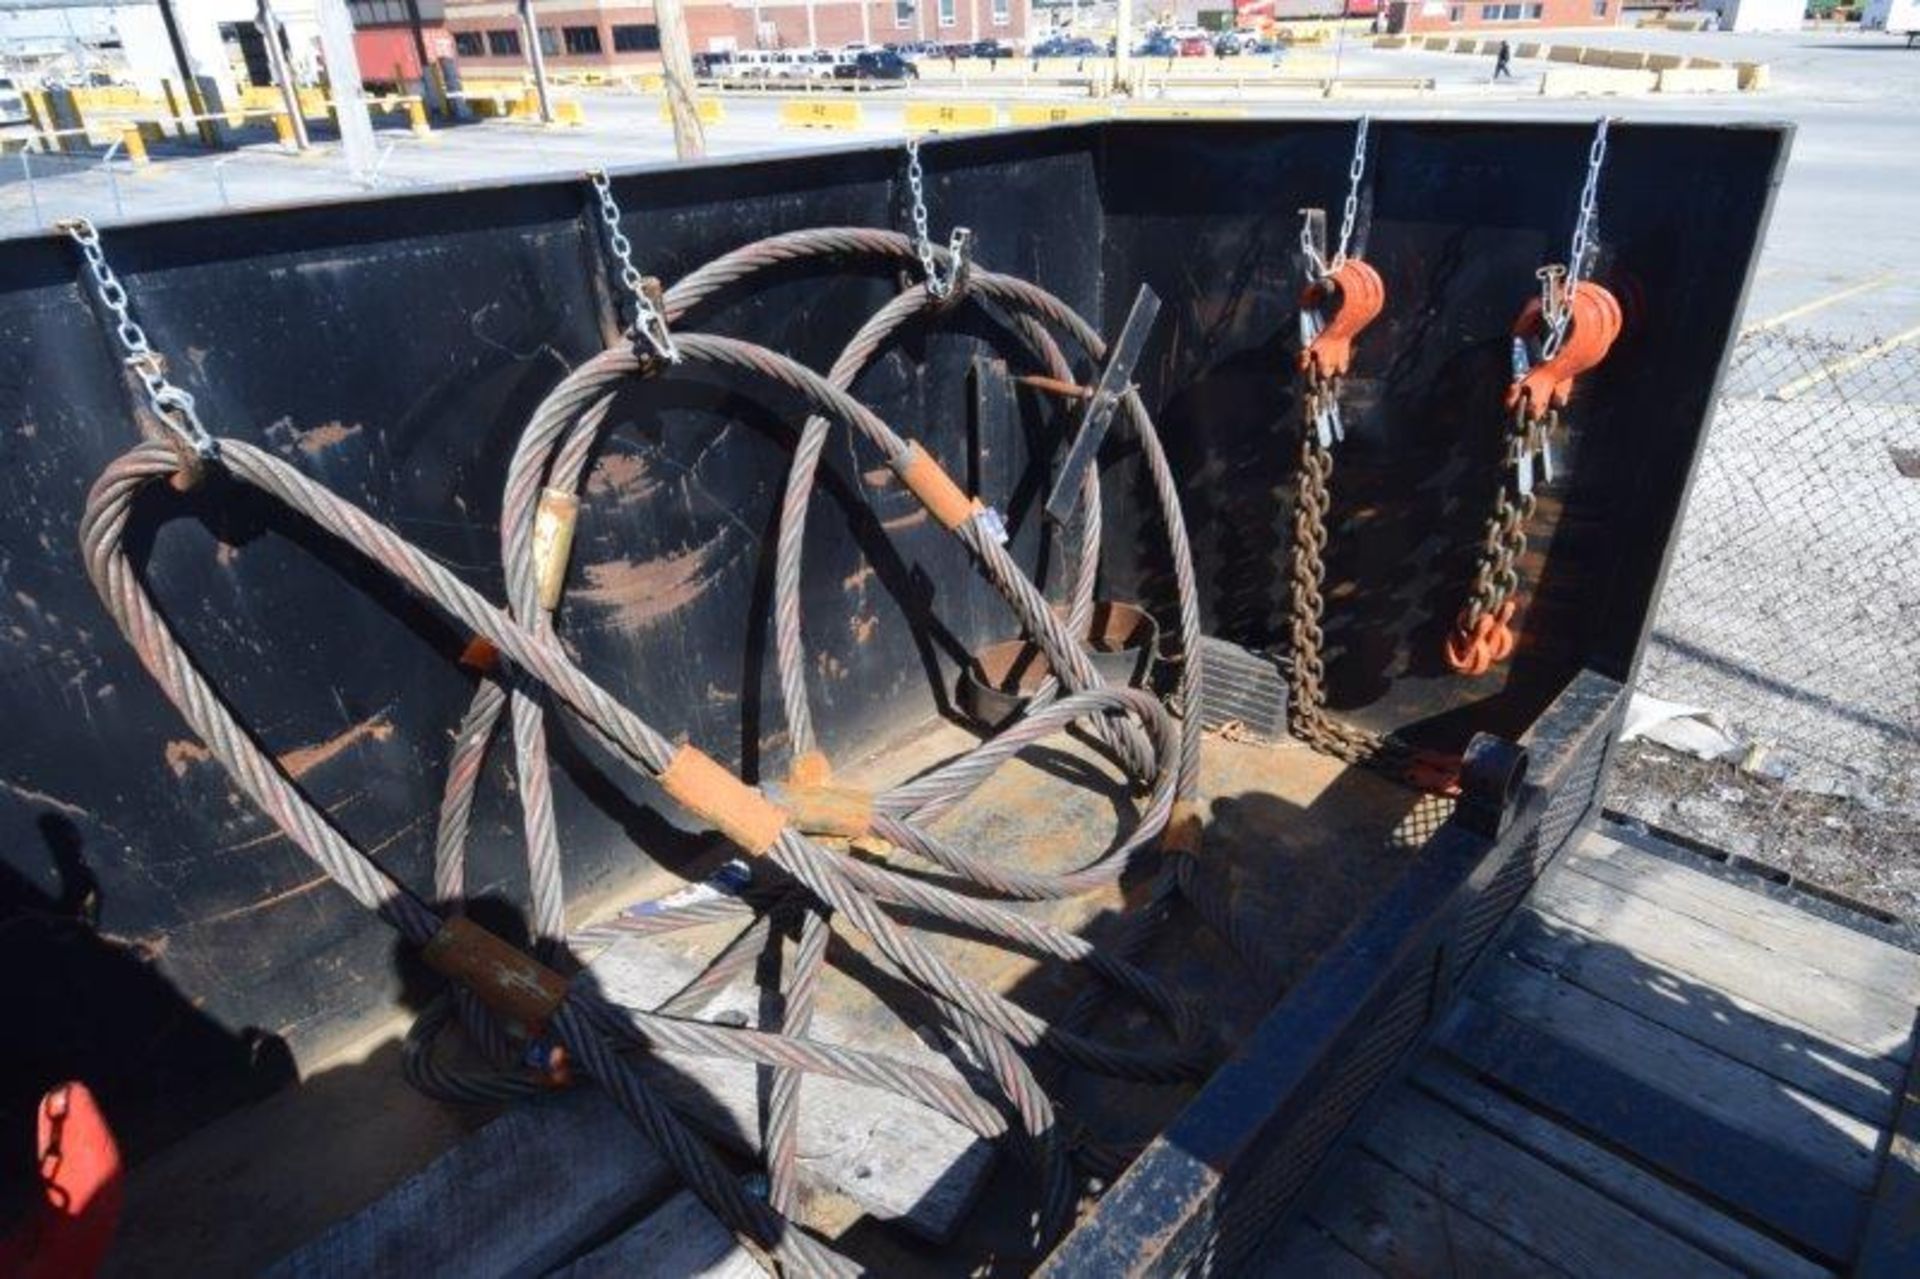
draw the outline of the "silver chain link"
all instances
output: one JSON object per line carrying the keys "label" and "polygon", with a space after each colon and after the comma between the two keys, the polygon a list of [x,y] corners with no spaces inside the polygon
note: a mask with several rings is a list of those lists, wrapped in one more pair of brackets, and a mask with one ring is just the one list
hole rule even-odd
{"label": "silver chain link", "polygon": [[598,200],[610,247],[617,260],[622,283],[633,297],[636,309],[634,331],[658,356],[670,363],[679,363],[681,358],[664,317],[654,304],[645,287],[644,279],[633,261],[633,245],[621,229],[622,212],[613,195],[607,172],[596,168],[587,174]]}
{"label": "silver chain link", "polygon": [[908,161],[907,173],[911,202],[910,212],[913,225],[915,246],[925,273],[927,290],[934,298],[943,300],[951,296],[964,271],[971,242],[971,231],[964,227],[954,227],[949,238],[950,269],[944,273],[940,268],[931,240],[918,137],[909,137],[906,143]]}
{"label": "silver chain link", "polygon": [[1362,115],[1357,123],[1353,150],[1348,171],[1348,187],[1343,205],[1341,224],[1336,247],[1331,259],[1325,259],[1310,232],[1310,220],[1302,220],[1301,247],[1304,255],[1320,279],[1325,280],[1346,263],[1357,221],[1361,184],[1365,169],[1370,116]]}
{"label": "silver chain link", "polygon": [[1593,229],[1597,219],[1598,183],[1605,161],[1610,120],[1603,116],[1597,123],[1589,150],[1587,167],[1563,281],[1545,271],[1541,273],[1543,288],[1543,312],[1547,318],[1548,332],[1542,344],[1542,359],[1551,358],[1561,346],[1570,320],[1572,300],[1585,274],[1593,247]]}
{"label": "silver chain link", "polygon": [[213,460],[219,457],[218,443],[198,419],[193,395],[172,383],[165,375],[163,358],[150,345],[142,326],[130,315],[129,295],[106,259],[98,231],[88,218],[63,219],[55,225],[79,246],[101,302],[114,317],[116,335],[126,354],[123,362],[141,378],[152,413],[203,460]]}

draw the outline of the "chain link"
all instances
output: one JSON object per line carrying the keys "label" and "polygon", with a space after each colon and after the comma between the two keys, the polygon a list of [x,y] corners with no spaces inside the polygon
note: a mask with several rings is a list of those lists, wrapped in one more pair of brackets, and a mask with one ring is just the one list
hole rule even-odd
{"label": "chain link", "polygon": [[1365,170],[1370,117],[1363,115],[1357,122],[1353,149],[1348,170],[1348,187],[1343,204],[1341,225],[1334,253],[1330,259],[1324,258],[1310,231],[1312,219],[1303,219],[1301,234],[1301,249],[1319,279],[1325,280],[1346,263],[1357,221],[1361,183]]}
{"label": "chain link", "polygon": [[621,228],[622,212],[613,195],[608,175],[604,170],[594,169],[587,175],[599,202],[601,216],[607,231],[608,243],[617,260],[621,281],[635,301],[635,319],[633,330],[659,357],[670,363],[679,363],[681,358],[663,315],[655,305],[644,280],[633,260],[633,246]]}
{"label": "chain link", "polygon": [[1597,123],[1589,149],[1585,179],[1582,189],[1563,282],[1558,289],[1543,271],[1543,305],[1548,330],[1542,344],[1541,359],[1550,359],[1557,353],[1564,339],[1571,315],[1571,302],[1584,276],[1593,247],[1593,231],[1597,216],[1599,179],[1605,162],[1610,121],[1603,116]]}
{"label": "chain link", "polygon": [[913,226],[915,246],[925,273],[927,292],[935,298],[943,300],[952,296],[966,269],[972,234],[969,228],[955,227],[950,234],[948,248],[951,269],[943,273],[936,257],[929,229],[929,219],[924,187],[924,175],[920,159],[918,137],[909,137],[906,143],[908,184],[911,198],[910,213]]}
{"label": "chain link", "polygon": [[197,417],[194,397],[167,379],[163,358],[153,350],[141,325],[131,315],[129,294],[107,261],[97,228],[87,218],[70,218],[57,224],[79,247],[94,282],[96,294],[114,318],[116,336],[125,352],[124,363],[141,379],[152,413],[181,439],[200,460],[215,460],[219,454],[218,443]]}

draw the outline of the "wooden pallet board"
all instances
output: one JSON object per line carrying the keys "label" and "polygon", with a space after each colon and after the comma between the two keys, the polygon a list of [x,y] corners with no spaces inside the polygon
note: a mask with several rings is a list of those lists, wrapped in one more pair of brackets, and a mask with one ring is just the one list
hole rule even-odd
{"label": "wooden pallet board", "polygon": [[1591,833],[1551,870],[1517,914],[1423,1054],[1328,1169],[1276,1252],[1298,1234],[1330,1239],[1371,1267],[1391,1275],[1505,1274],[1532,1256],[1537,1272],[1598,1276],[1733,1273],[1808,1279],[1860,1265],[1884,1274],[1911,1273],[1908,1222],[1920,1219],[1920,1165],[1901,1133],[1919,1129],[1910,1076],[1920,985],[1920,956],[1827,914],[1796,910],[1790,898],[1763,894],[1600,833]]}

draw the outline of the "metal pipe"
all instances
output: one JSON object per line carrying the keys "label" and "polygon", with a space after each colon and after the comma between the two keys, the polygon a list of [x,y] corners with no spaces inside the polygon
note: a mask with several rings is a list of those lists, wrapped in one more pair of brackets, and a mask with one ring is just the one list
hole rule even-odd
{"label": "metal pipe", "polygon": [[300,102],[282,42],[282,30],[270,0],[258,0],[258,25],[265,39],[270,70],[276,84],[279,88],[297,151],[305,152],[311,148]]}
{"label": "metal pipe", "polygon": [[553,124],[554,116],[544,62],[544,55],[539,43],[539,32],[531,0],[518,0],[518,9],[528,61],[533,73],[539,112],[543,123]]}

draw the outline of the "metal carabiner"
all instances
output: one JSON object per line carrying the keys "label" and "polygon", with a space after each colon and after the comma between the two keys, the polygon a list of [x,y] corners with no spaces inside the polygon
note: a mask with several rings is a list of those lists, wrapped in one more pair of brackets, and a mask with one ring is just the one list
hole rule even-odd
{"label": "metal carabiner", "polygon": [[[1508,387],[1504,401],[1509,409],[1518,409],[1531,416],[1539,416],[1568,404],[1576,378],[1600,364],[1619,335],[1623,322],[1620,304],[1607,289],[1589,280],[1578,283],[1567,303],[1569,310],[1568,327],[1558,351],[1530,369]],[[1530,338],[1545,322],[1542,299],[1534,296],[1523,307],[1511,330],[1515,338]]]}
{"label": "metal carabiner", "polygon": [[1376,271],[1359,258],[1349,258],[1328,276],[1305,287],[1299,303],[1303,309],[1319,308],[1331,300],[1334,307],[1323,328],[1299,353],[1299,368],[1326,380],[1346,375],[1351,365],[1353,344],[1358,336],[1385,308],[1384,284]]}

